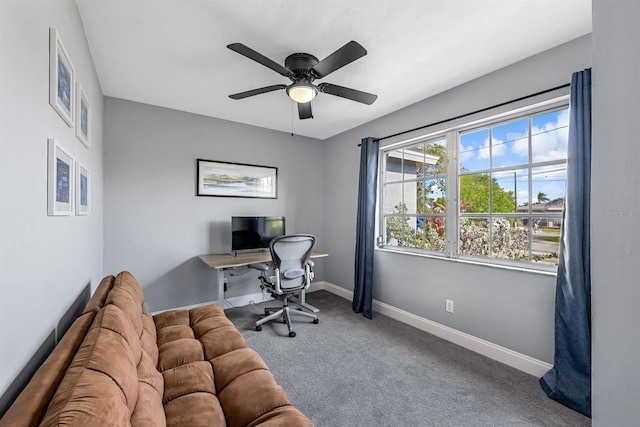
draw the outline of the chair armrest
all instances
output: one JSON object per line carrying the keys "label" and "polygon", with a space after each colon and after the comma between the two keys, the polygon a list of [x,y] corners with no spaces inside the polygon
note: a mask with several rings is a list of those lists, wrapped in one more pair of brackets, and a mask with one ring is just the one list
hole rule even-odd
{"label": "chair armrest", "polygon": [[261,271],[268,271],[270,267],[269,264],[265,263],[256,263],[254,264],[249,264],[248,267],[254,269]]}

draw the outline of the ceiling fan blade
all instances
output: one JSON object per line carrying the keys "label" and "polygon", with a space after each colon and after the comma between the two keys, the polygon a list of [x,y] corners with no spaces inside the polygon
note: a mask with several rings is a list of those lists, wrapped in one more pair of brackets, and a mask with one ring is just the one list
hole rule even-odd
{"label": "ceiling fan blade", "polygon": [[283,84],[278,85],[274,85],[260,88],[256,89],[229,95],[230,98],[237,100],[257,95],[270,92],[277,90],[285,89],[287,86]]}
{"label": "ceiling fan blade", "polygon": [[377,100],[377,95],[372,94],[353,89],[332,84],[328,83],[321,83],[318,87],[319,91],[351,100],[369,105],[373,104]]}
{"label": "ceiling fan blade", "polygon": [[291,71],[287,69],[283,66],[268,58],[243,44],[239,43],[234,43],[227,46],[227,47],[232,50],[240,54],[265,66],[275,71],[284,76],[288,76],[291,75]]}
{"label": "ceiling fan blade", "polygon": [[298,103],[299,119],[303,120],[304,119],[314,118],[313,117],[311,105],[311,101],[306,103]]}
{"label": "ceiling fan blade", "polygon": [[354,41],[350,41],[342,47],[321,61],[312,68],[317,78],[322,78],[352,62],[366,55],[367,51],[358,43]]}

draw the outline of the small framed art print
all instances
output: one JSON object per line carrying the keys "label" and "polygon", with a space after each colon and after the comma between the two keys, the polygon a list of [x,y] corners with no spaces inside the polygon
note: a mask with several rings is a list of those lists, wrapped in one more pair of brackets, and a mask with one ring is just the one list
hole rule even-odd
{"label": "small framed art print", "polygon": [[54,139],[48,139],[48,215],[52,216],[67,215],[72,215],[74,212],[74,183],[75,179],[74,168],[74,159],[69,152]]}
{"label": "small framed art print", "polygon": [[89,170],[81,163],[77,160],[76,165],[76,190],[75,209],[76,215],[90,215],[91,199],[91,175]]}
{"label": "small framed art print", "polygon": [[77,99],[76,108],[77,112],[76,123],[76,135],[81,142],[89,149],[91,145],[91,108],[85,93],[79,81],[76,86]]}
{"label": "small framed art print", "polygon": [[75,81],[75,70],[60,38],[55,28],[50,28],[50,87],[49,100],[50,104],[60,116],[70,127],[74,127]]}

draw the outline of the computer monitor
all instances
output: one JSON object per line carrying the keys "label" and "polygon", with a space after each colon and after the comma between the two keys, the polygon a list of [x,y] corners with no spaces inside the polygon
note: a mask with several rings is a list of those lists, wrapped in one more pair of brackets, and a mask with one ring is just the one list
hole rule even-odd
{"label": "computer monitor", "polygon": [[232,251],[268,248],[270,241],[274,238],[285,234],[285,217],[245,216],[233,216],[231,221],[232,237]]}

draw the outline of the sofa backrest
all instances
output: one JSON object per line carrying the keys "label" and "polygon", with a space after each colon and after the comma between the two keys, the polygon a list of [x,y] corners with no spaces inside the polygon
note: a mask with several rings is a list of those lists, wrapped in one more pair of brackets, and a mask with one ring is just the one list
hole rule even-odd
{"label": "sofa backrest", "polygon": [[158,352],[154,322],[150,315],[144,311],[144,297],[141,289],[134,277],[128,271],[118,274],[111,290],[106,298],[104,307],[99,311],[77,353],[66,372],[51,402],[41,426],[78,425],[96,426],[107,425],[166,426],[162,402],[164,387],[162,375],[157,371]]}

